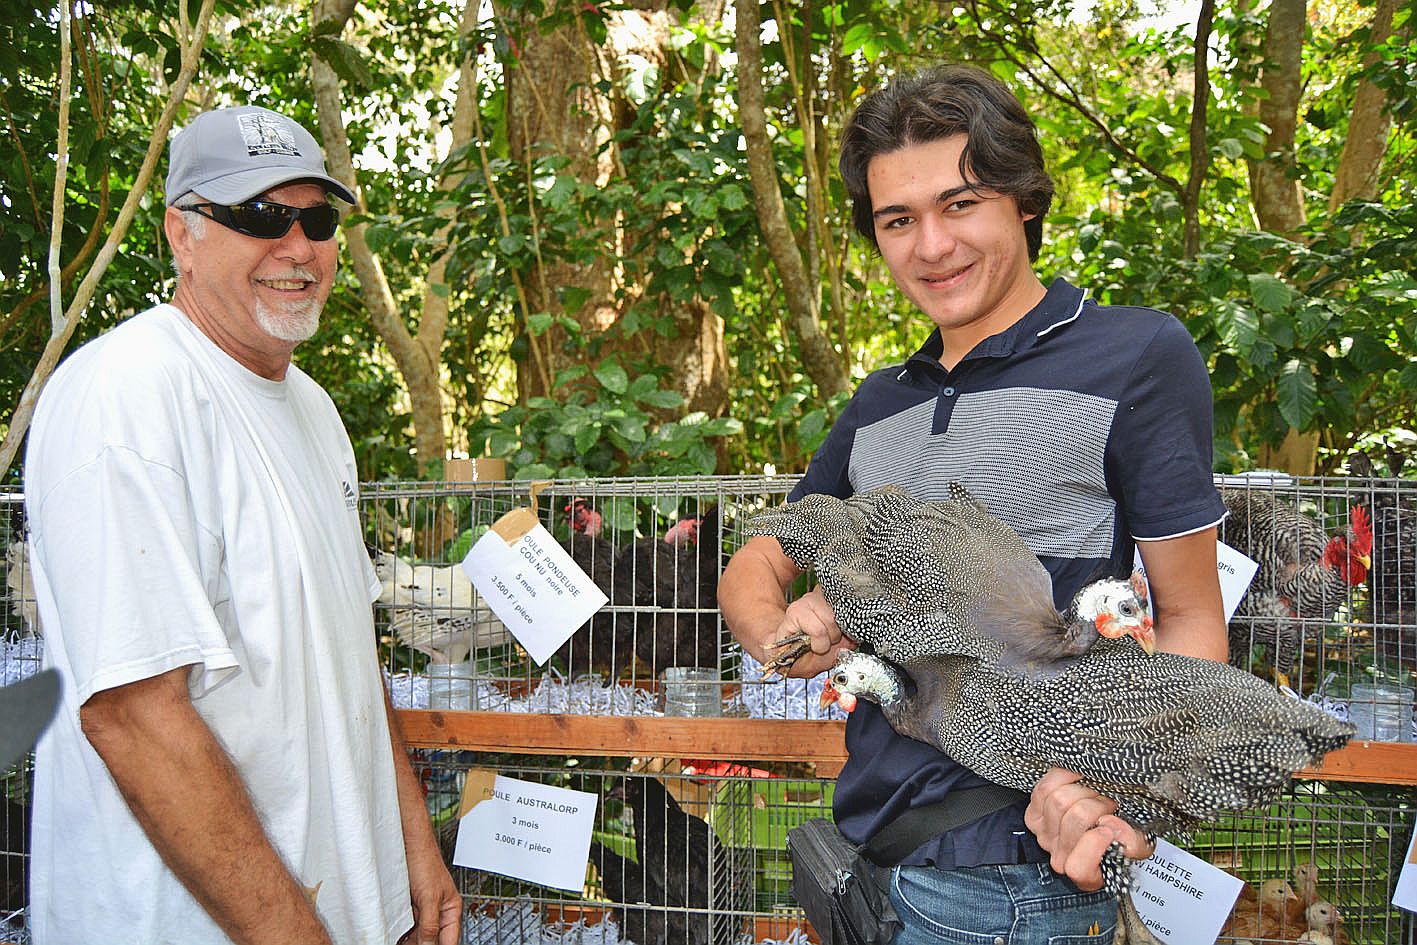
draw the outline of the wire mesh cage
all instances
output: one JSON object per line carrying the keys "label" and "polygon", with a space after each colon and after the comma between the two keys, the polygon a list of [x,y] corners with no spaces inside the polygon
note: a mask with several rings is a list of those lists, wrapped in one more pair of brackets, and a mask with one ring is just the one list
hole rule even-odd
{"label": "wire mesh cage", "polygon": [[1413,741],[1412,701],[1417,662],[1417,487],[1401,480],[1345,478],[1302,479],[1272,475],[1218,477],[1229,515],[1220,528],[1220,539],[1257,562],[1258,569],[1230,624],[1230,662],[1288,686],[1304,696],[1352,711],[1361,738],[1389,741]]}
{"label": "wire mesh cage", "polygon": [[493,755],[435,750],[414,752],[415,768],[427,787],[429,808],[450,865],[456,840],[458,802],[470,769],[491,770],[503,777],[590,792],[598,798],[583,888],[576,894],[481,870],[452,868],[469,908],[464,939],[470,943],[559,941],[594,943],[737,945],[756,934],[753,796],[751,779],[688,773],[664,759],[620,759]]}
{"label": "wire mesh cage", "polygon": [[[1413,832],[1415,816],[1411,792],[1376,786],[1340,785],[1315,781],[1294,782],[1284,795],[1266,808],[1235,815],[1218,824],[1195,832],[1184,845],[1191,853],[1243,879],[1248,886],[1219,942],[1294,942],[1312,926],[1350,945],[1384,945],[1417,942],[1417,925],[1413,915],[1390,904]],[[1281,912],[1257,910],[1255,891],[1274,878],[1288,881],[1297,894]],[[1330,913],[1309,913],[1308,907],[1316,902],[1328,902],[1334,907]],[[1338,930],[1318,928],[1320,922],[1331,922]]]}
{"label": "wire mesh cage", "polygon": [[[663,760],[628,770],[604,759],[546,758],[436,751],[418,753],[432,811],[450,850],[457,798],[467,769],[489,765],[507,776],[585,789],[602,797],[582,894],[562,894],[486,872],[454,868],[468,907],[468,942],[632,942],[648,945],[676,942],[780,942],[814,936],[791,895],[792,865],[785,851],[787,831],[813,817],[831,818],[831,780],[771,772],[740,764],[727,768],[728,774],[706,778],[681,772],[677,764],[653,771]],[[1410,792],[1375,786],[1339,785],[1298,781],[1269,806],[1227,818],[1176,840],[1193,854],[1243,879],[1249,889],[1220,942],[1291,943],[1308,930],[1307,906],[1319,901],[1331,903],[1336,940],[1358,945],[1412,945],[1417,939],[1414,917],[1389,903],[1417,817]],[[710,904],[708,916],[692,908],[653,903],[606,871],[644,860],[671,864],[672,888],[685,890],[660,898]],[[630,800],[654,783],[701,824],[695,838],[702,849],[688,849],[657,820],[639,816]],[[1250,921],[1245,907],[1265,880],[1289,877],[1304,906],[1284,921]],[[712,865],[695,880],[679,866],[697,858]],[[1304,863],[1312,866],[1308,888],[1296,877]],[[642,829],[652,824],[646,857]],[[672,921],[682,914],[689,924]]]}
{"label": "wire mesh cage", "polygon": [[[4,597],[0,599],[0,685],[7,685],[29,676],[38,670],[42,656],[42,646],[27,555],[25,551],[22,502],[15,493],[0,493],[0,550],[4,551],[5,571]],[[0,882],[3,886],[3,897],[0,901],[0,941],[8,941],[22,934],[27,893],[30,825],[29,802],[33,770],[27,758],[0,773],[0,792],[3,796],[5,811],[4,822],[0,826]]]}
{"label": "wire mesh cage", "polygon": [[[374,483],[363,486],[360,513],[370,553],[383,584],[374,622],[397,706],[590,715],[677,714],[817,718],[820,681],[766,681],[724,628],[715,597],[723,565],[743,542],[752,513],[783,501],[793,478],[711,477],[552,482],[534,502],[539,520],[604,588],[610,603],[539,667],[472,591],[457,563],[500,515],[533,502],[527,483]],[[718,765],[699,772],[599,758],[486,755],[442,749],[418,753],[434,818],[449,832],[462,779],[473,764],[548,784],[574,785],[600,796],[593,856],[580,894],[563,894],[477,871],[456,870],[469,906],[468,941],[535,941],[548,928],[588,942],[663,926],[712,941],[786,941],[804,933],[792,898],[784,832],[809,817],[829,816],[833,784],[808,772]],[[1410,740],[1417,647],[1417,485],[1392,479],[1219,477],[1230,512],[1220,537],[1261,567],[1230,627],[1232,661],[1341,715],[1351,711],[1377,740]],[[1391,888],[1414,823],[1410,797],[1391,790],[1303,781],[1275,804],[1194,835],[1184,846],[1254,883],[1308,860],[1345,918],[1344,931],[1351,942],[1415,943],[1412,918],[1390,907]],[[641,843],[629,798],[653,781],[710,829],[709,879],[691,894],[631,897]],[[38,670],[43,642],[27,558],[21,496],[0,492],[0,547],[5,551],[6,580],[0,600],[0,681],[11,683]],[[5,922],[22,923],[29,766],[2,773],[8,812],[0,873],[6,882]],[[1352,700],[1378,689],[1367,706]]]}
{"label": "wire mesh cage", "polygon": [[[384,588],[375,612],[398,706],[615,715],[651,714],[756,716],[786,718],[841,717],[834,708],[820,709],[806,681],[763,681],[758,666],[734,643],[719,614],[716,587],[726,561],[745,540],[745,526],[753,513],[783,500],[795,477],[698,477],[554,481],[540,486],[534,499],[528,483],[377,483],[365,485],[360,505],[367,540]],[[534,663],[458,566],[468,551],[507,511],[534,505],[540,522],[605,593],[609,603],[575,631],[545,664]]]}

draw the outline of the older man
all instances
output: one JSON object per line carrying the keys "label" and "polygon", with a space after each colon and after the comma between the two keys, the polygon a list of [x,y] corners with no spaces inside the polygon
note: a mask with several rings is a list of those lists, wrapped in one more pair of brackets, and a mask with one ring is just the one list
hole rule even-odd
{"label": "older man", "polygon": [[172,301],[140,314],[78,351],[56,372],[37,407],[26,460],[26,505],[31,527],[36,591],[47,637],[47,659],[65,677],[64,707],[38,750],[31,905],[35,943],[329,943],[455,942],[461,902],[436,846],[423,801],[387,704],[375,650],[370,603],[380,588],[363,548],[357,513],[357,473],[349,440],[330,398],[290,360],[295,347],[314,332],[337,267],[337,213],[327,196],[353,201],[350,190],[326,173],[319,146],[304,127],[268,109],[242,106],[199,115],[171,144],[164,227],[179,277]]}

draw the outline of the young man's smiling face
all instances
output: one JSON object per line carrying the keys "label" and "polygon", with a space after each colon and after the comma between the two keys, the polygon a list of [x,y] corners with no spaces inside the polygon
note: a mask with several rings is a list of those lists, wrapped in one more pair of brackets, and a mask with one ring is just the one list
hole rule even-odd
{"label": "young man's smiling face", "polygon": [[981,340],[1012,325],[1042,299],[1046,292],[1031,268],[1023,223],[1033,215],[1021,213],[1014,198],[987,191],[970,190],[960,170],[960,157],[967,139],[962,134],[922,144],[912,144],[871,159],[866,173],[877,243],[897,286],[940,328],[945,347],[940,361],[950,368]]}

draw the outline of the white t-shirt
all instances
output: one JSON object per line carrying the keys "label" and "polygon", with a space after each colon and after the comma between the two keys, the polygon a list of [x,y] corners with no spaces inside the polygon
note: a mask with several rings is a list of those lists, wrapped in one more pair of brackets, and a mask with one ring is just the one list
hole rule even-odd
{"label": "white t-shirt", "polygon": [[62,708],[37,749],[30,921],[36,945],[204,945],[229,941],[159,858],[79,727],[78,709],[93,693],[190,665],[192,703],[235,763],[269,838],[298,883],[315,892],[316,910],[339,945],[386,945],[413,924],[390,741],[370,605],[380,588],[364,549],[357,516],[357,474],[348,437],[327,394],[294,365],[280,383],[256,376],[223,352],[174,307],[164,304],[131,319],[75,353],[56,372],[37,405],[26,458],[26,505],[32,533],[35,590],[46,634],[46,661],[61,670],[65,689]]}

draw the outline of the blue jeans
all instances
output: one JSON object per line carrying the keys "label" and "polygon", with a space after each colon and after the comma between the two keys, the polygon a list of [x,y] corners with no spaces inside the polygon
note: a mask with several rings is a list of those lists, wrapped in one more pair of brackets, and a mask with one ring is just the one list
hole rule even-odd
{"label": "blue jeans", "polygon": [[894,938],[893,945],[1111,945],[1117,918],[1117,900],[1103,892],[1082,893],[1066,878],[1056,875],[1047,864],[1021,864],[940,870],[928,867],[897,866],[891,874],[890,899],[904,925]]}

